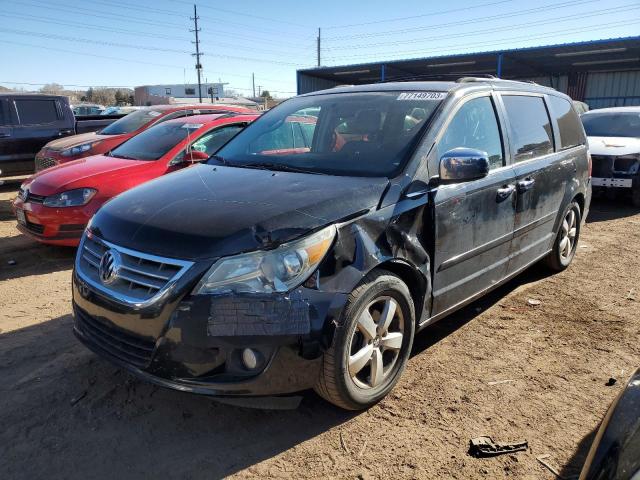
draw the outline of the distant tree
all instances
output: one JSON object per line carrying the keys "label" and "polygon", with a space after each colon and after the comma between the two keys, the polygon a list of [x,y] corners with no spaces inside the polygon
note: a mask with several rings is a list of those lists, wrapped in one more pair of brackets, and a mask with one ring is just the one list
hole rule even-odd
{"label": "distant tree", "polygon": [[116,90],[115,93],[115,101],[117,105],[121,106],[126,104],[128,100],[128,95],[124,92],[120,90]]}
{"label": "distant tree", "polygon": [[268,90],[263,90],[261,94],[260,95],[261,97],[269,99],[273,98]]}
{"label": "distant tree", "polygon": [[40,90],[41,93],[58,95],[64,92],[64,86],[56,83],[48,83],[50,84],[45,84]]}
{"label": "distant tree", "polygon": [[92,96],[91,101],[95,103],[107,106],[114,105],[116,102],[115,93],[113,89],[101,88],[92,89]]}

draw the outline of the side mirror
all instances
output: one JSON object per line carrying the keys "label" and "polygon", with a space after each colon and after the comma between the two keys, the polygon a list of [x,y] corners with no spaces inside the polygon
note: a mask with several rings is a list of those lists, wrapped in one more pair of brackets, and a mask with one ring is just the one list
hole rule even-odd
{"label": "side mirror", "polygon": [[467,148],[454,148],[443,155],[440,160],[439,173],[441,182],[464,182],[482,178],[488,175],[489,171],[489,159],[487,153],[479,150]]}
{"label": "side mirror", "polygon": [[205,152],[200,151],[196,150],[191,150],[186,152],[185,151],[184,159],[185,161],[198,162],[207,160],[210,156]]}

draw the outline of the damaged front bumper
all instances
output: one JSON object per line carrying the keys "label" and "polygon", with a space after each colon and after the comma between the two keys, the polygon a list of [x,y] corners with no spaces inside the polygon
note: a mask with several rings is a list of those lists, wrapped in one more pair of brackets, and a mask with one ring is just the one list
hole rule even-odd
{"label": "damaged front bumper", "polygon": [[123,305],[93,288],[74,271],[73,280],[74,334],[90,349],[143,379],[162,386],[193,393],[220,396],[258,396],[288,394],[313,387],[319,374],[323,349],[331,335],[332,320],[339,318],[347,298],[346,294],[320,291],[312,288],[300,287],[289,293],[257,296],[225,296],[189,295],[194,279],[185,279],[186,286],[157,304],[147,305],[137,309]]}

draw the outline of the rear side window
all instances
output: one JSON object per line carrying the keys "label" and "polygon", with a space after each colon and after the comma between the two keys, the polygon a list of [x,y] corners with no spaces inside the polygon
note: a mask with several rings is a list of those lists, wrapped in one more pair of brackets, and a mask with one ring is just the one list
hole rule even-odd
{"label": "rear side window", "polygon": [[510,126],[510,140],[515,153],[515,162],[523,161],[553,152],[553,138],[552,129],[548,113],[542,97],[510,95],[503,95],[503,100]]}
{"label": "rear side window", "polygon": [[571,148],[572,147],[585,144],[585,138],[580,120],[571,103],[566,99],[549,95],[550,107],[558,124],[560,136],[560,143],[561,149]]}
{"label": "rear side window", "polygon": [[35,99],[15,99],[15,105],[17,110],[20,123],[24,125],[40,124],[55,123],[58,119],[58,112],[55,100]]}

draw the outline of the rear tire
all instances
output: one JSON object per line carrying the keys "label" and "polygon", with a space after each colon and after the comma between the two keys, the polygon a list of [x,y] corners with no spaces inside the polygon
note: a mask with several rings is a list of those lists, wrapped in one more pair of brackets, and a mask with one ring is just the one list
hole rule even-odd
{"label": "rear tire", "polygon": [[545,265],[550,269],[556,272],[563,271],[569,266],[575,255],[577,249],[582,221],[580,205],[575,201],[572,201],[564,212],[558,233],[552,250],[544,260]]}
{"label": "rear tire", "polygon": [[324,354],[322,370],[315,388],[318,394],[335,405],[348,410],[360,410],[370,407],[385,397],[396,384],[406,365],[411,349],[415,328],[415,309],[409,289],[399,277],[385,270],[378,270],[367,275],[349,296],[340,322],[335,331],[332,345]]}

